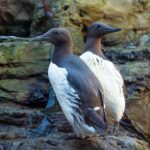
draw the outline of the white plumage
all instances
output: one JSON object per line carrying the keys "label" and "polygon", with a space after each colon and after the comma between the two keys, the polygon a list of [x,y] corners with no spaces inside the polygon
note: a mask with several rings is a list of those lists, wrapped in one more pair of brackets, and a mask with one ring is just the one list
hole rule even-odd
{"label": "white plumage", "polygon": [[121,75],[117,69],[115,67],[113,63],[100,57],[97,55],[89,51],[88,51],[84,53],[79,57],[89,66],[89,67],[94,73],[99,80],[100,83],[103,89],[104,95],[104,101],[106,106],[106,110],[109,116],[110,115],[111,115],[115,121],[119,122],[123,115],[125,108],[125,100],[123,90],[123,85],[124,83]]}
{"label": "white plumage", "polygon": [[96,130],[92,127],[84,123],[85,122],[83,116],[79,114],[78,113],[75,108],[78,108],[77,101],[77,99],[79,99],[77,92],[70,86],[67,80],[67,76],[68,74],[66,69],[58,67],[57,65],[51,62],[49,66],[48,72],[48,76],[54,91],[61,107],[63,112],[71,126],[72,126],[74,131],[78,137],[82,137],[87,136],[92,134],[96,134]]}

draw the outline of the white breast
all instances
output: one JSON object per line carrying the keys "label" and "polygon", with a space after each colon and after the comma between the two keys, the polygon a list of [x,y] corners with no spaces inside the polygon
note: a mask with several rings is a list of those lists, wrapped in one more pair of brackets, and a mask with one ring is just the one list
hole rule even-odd
{"label": "white breast", "polygon": [[81,55],[80,58],[85,62],[98,78],[103,89],[104,95],[104,99],[106,106],[107,113],[111,114],[114,120],[118,121],[121,119],[124,112],[125,106],[125,100],[123,92],[123,85],[124,83],[121,75],[115,67],[113,63],[107,60],[105,60],[97,55],[96,55],[93,53],[88,51]]}
{"label": "white breast", "polygon": [[68,74],[66,69],[58,67],[58,66],[51,62],[49,66],[48,72],[48,76],[51,84],[58,100],[61,107],[63,111],[63,112],[71,126],[72,126],[74,130],[78,137],[79,136],[87,136],[87,135],[95,133],[95,129],[94,128],[89,126],[84,123],[84,120],[82,116],[77,113],[75,108],[79,108],[78,107],[77,99],[79,99],[77,92],[70,86],[68,82],[67,77]]}

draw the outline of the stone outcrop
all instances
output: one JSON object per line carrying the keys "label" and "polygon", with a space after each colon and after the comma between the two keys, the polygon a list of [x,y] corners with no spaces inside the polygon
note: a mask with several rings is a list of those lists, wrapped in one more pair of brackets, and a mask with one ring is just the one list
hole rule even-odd
{"label": "stone outcrop", "polygon": [[[115,0],[94,0],[54,0],[49,0],[49,4],[53,15],[53,19],[47,19],[44,15],[42,0],[12,0],[0,0],[0,34],[30,37],[40,34],[52,27],[66,26],[72,32],[74,43],[74,50],[75,54],[81,54],[83,49],[85,32],[87,26],[94,21],[102,21],[114,26],[125,28],[123,31],[105,36],[103,40],[105,56],[112,61],[118,66],[125,81],[126,89],[126,113],[133,126],[132,128],[129,127],[130,132],[120,127],[119,133],[115,135],[98,138],[91,138],[87,140],[65,140],[73,132],[61,113],[55,112],[61,109],[54,107],[54,109],[45,113],[44,107],[48,99],[50,84],[47,75],[47,71],[51,56],[51,51],[54,47],[48,43],[32,43],[25,39],[19,39],[12,37],[6,37],[0,36],[0,149],[17,149],[19,150],[28,148],[31,149],[61,149],[63,144],[64,149],[72,150],[79,149],[113,149],[124,149],[131,150],[133,149],[144,150],[149,148],[148,142],[150,137],[150,64],[150,30],[149,26],[150,22],[149,16],[150,10],[150,0]],[[48,112],[49,120],[53,119],[52,130],[44,132],[49,133],[37,138],[29,138],[29,129],[36,127]]]}
{"label": "stone outcrop", "polygon": [[[92,137],[85,140],[79,139],[75,139],[71,138],[74,134],[71,129],[67,122],[62,113],[54,113],[49,116],[54,123],[53,124],[50,128],[51,128],[51,133],[46,136],[44,136],[36,138],[30,138],[29,133],[29,128],[33,128],[40,123],[42,116],[40,112],[26,109],[26,111],[23,110],[23,108],[19,108],[17,105],[15,110],[13,107],[12,110],[8,110],[3,104],[3,109],[0,109],[0,115],[5,114],[10,116],[11,117],[7,119],[5,115],[5,123],[12,124],[11,126],[6,124],[5,125],[1,124],[0,127],[0,149],[5,149],[10,150],[17,149],[15,150],[31,149],[35,149],[39,150],[44,149],[49,149],[54,150],[52,149],[60,150],[58,149],[67,150],[76,150],[81,149],[85,150],[87,149],[91,150],[93,149],[97,150],[101,149],[106,150],[112,149],[110,150],[119,150],[123,149],[128,150],[136,150],[134,149],[141,150],[147,150],[150,148],[149,147],[148,143],[140,139],[140,138],[137,134],[131,133],[121,128],[117,136],[115,135],[108,135],[104,137]],[[13,122],[11,118],[16,119],[16,122]],[[24,121],[23,123],[20,119],[21,117]],[[30,118],[30,122],[29,120],[28,118]]]}
{"label": "stone outcrop", "polygon": [[47,101],[49,81],[48,82],[47,72],[50,59],[50,44],[39,44],[24,42],[6,42],[0,44],[0,79],[1,77],[0,84],[0,100],[3,101],[12,101],[22,103],[32,103],[36,99],[38,104],[38,101]]}
{"label": "stone outcrop", "polygon": [[106,55],[110,60],[114,61],[120,69],[121,72],[124,78],[126,87],[126,97],[127,103],[126,108],[126,112],[129,118],[135,127],[139,132],[143,134],[150,135],[150,123],[149,119],[150,109],[150,95],[149,97],[150,89],[150,51],[149,47],[141,47],[143,48],[123,49],[113,49],[106,50]]}
{"label": "stone outcrop", "polygon": [[94,0],[96,1],[91,0],[85,1],[87,0],[67,0],[59,1],[61,0],[52,1],[54,0],[49,0],[49,4],[53,15],[53,19],[47,19],[44,15],[42,0],[19,0],[21,1],[15,0],[12,2],[9,0],[0,0],[0,34],[10,34],[22,36],[37,35],[51,27],[64,26],[72,27],[77,29],[77,30],[80,35],[85,29],[85,27],[94,21],[102,21],[115,26],[121,27],[125,29],[123,32],[118,33],[114,35],[109,35],[106,40],[107,44],[111,45],[116,44],[116,39],[119,43],[122,42],[125,44],[129,43],[132,41],[134,45],[138,45],[141,35],[150,31],[149,25],[150,23],[149,15],[150,11],[150,0],[125,0],[127,1],[121,0],[115,0],[117,1],[109,0]]}
{"label": "stone outcrop", "polygon": [[31,22],[32,22],[32,16],[33,10],[35,6],[36,5],[32,3],[32,0],[19,0],[21,1],[16,0],[10,1],[12,0],[0,0],[0,33],[3,34],[11,35],[15,34],[19,36],[29,36],[30,32],[29,30]]}
{"label": "stone outcrop", "polygon": [[[32,108],[40,107],[44,107],[48,98],[48,90],[50,85],[48,80],[47,73],[47,69],[50,61],[51,45],[47,43],[43,43],[19,42],[4,42],[0,44],[0,78],[1,76],[0,85],[0,98],[1,104],[5,104],[7,106],[2,106],[0,118],[1,122],[5,124],[18,125],[25,126],[26,121],[30,113],[27,109],[18,111],[14,110],[12,104],[20,104],[23,106],[34,107]],[[127,98],[126,112],[132,124],[139,134],[143,137],[148,140],[150,133],[149,115],[150,107],[150,95],[149,97],[150,89],[150,68],[149,70],[150,62],[150,51],[149,47],[129,48],[110,48],[106,47],[104,51],[105,55],[108,59],[113,61],[120,69],[125,81],[126,89],[126,100]],[[9,107],[6,103],[11,104]],[[12,112],[8,111],[11,108]],[[60,124],[55,126],[61,126]],[[78,51],[75,52],[78,54]],[[17,115],[17,118],[14,116]],[[34,112],[34,110],[31,111]]]}

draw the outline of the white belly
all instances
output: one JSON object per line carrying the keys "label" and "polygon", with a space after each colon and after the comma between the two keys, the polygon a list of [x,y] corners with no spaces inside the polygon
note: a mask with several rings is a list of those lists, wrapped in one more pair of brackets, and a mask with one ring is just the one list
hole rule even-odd
{"label": "white belly", "polygon": [[99,80],[101,85],[103,89],[104,95],[104,101],[106,106],[106,110],[108,114],[112,116],[116,121],[119,121],[121,119],[125,109],[125,100],[123,90],[123,80],[121,75],[117,70],[113,64],[113,63],[107,60],[105,60],[100,57],[96,55],[91,52],[85,52],[85,53],[80,56],[80,57],[89,67],[94,73]]}
{"label": "white belly", "polygon": [[58,66],[51,62],[48,71],[48,76],[51,84],[58,100],[64,114],[70,124],[73,128],[73,129],[77,136],[85,136],[96,133],[94,128],[89,126],[84,123],[84,120],[82,116],[78,114],[74,108],[78,108],[77,101],[77,99],[79,99],[78,95],[74,89],[70,86],[67,80],[67,76],[68,74],[66,70],[66,69],[58,67]]}

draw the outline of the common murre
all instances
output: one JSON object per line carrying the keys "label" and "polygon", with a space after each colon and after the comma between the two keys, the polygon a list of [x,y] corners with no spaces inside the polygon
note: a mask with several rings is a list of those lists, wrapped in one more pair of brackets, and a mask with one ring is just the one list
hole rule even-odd
{"label": "common murre", "polygon": [[102,89],[97,78],[94,74],[82,60],[78,56],[73,55],[72,45],[73,45],[71,36],[68,30],[64,28],[53,28],[48,31],[44,34],[33,39],[32,41],[47,41],[53,43],[55,46],[55,48],[51,63],[50,63],[48,71],[48,75],[53,89],[65,116],[72,127],[77,136],[82,138],[93,135],[102,134],[106,131],[108,126],[104,106],[103,98],[103,94],[101,93]]}
{"label": "common murre", "polygon": [[112,116],[115,126],[116,130],[118,128],[119,122],[123,115],[125,108],[125,99],[123,90],[124,82],[122,77],[119,71],[117,70],[115,65],[110,61],[105,58],[101,49],[101,39],[104,35],[115,32],[119,31],[122,29],[109,26],[106,24],[99,22],[93,22],[88,28],[85,47],[84,52],[80,57],[89,67],[97,77],[103,89],[104,93],[104,101],[106,105],[106,109],[108,116]]}

